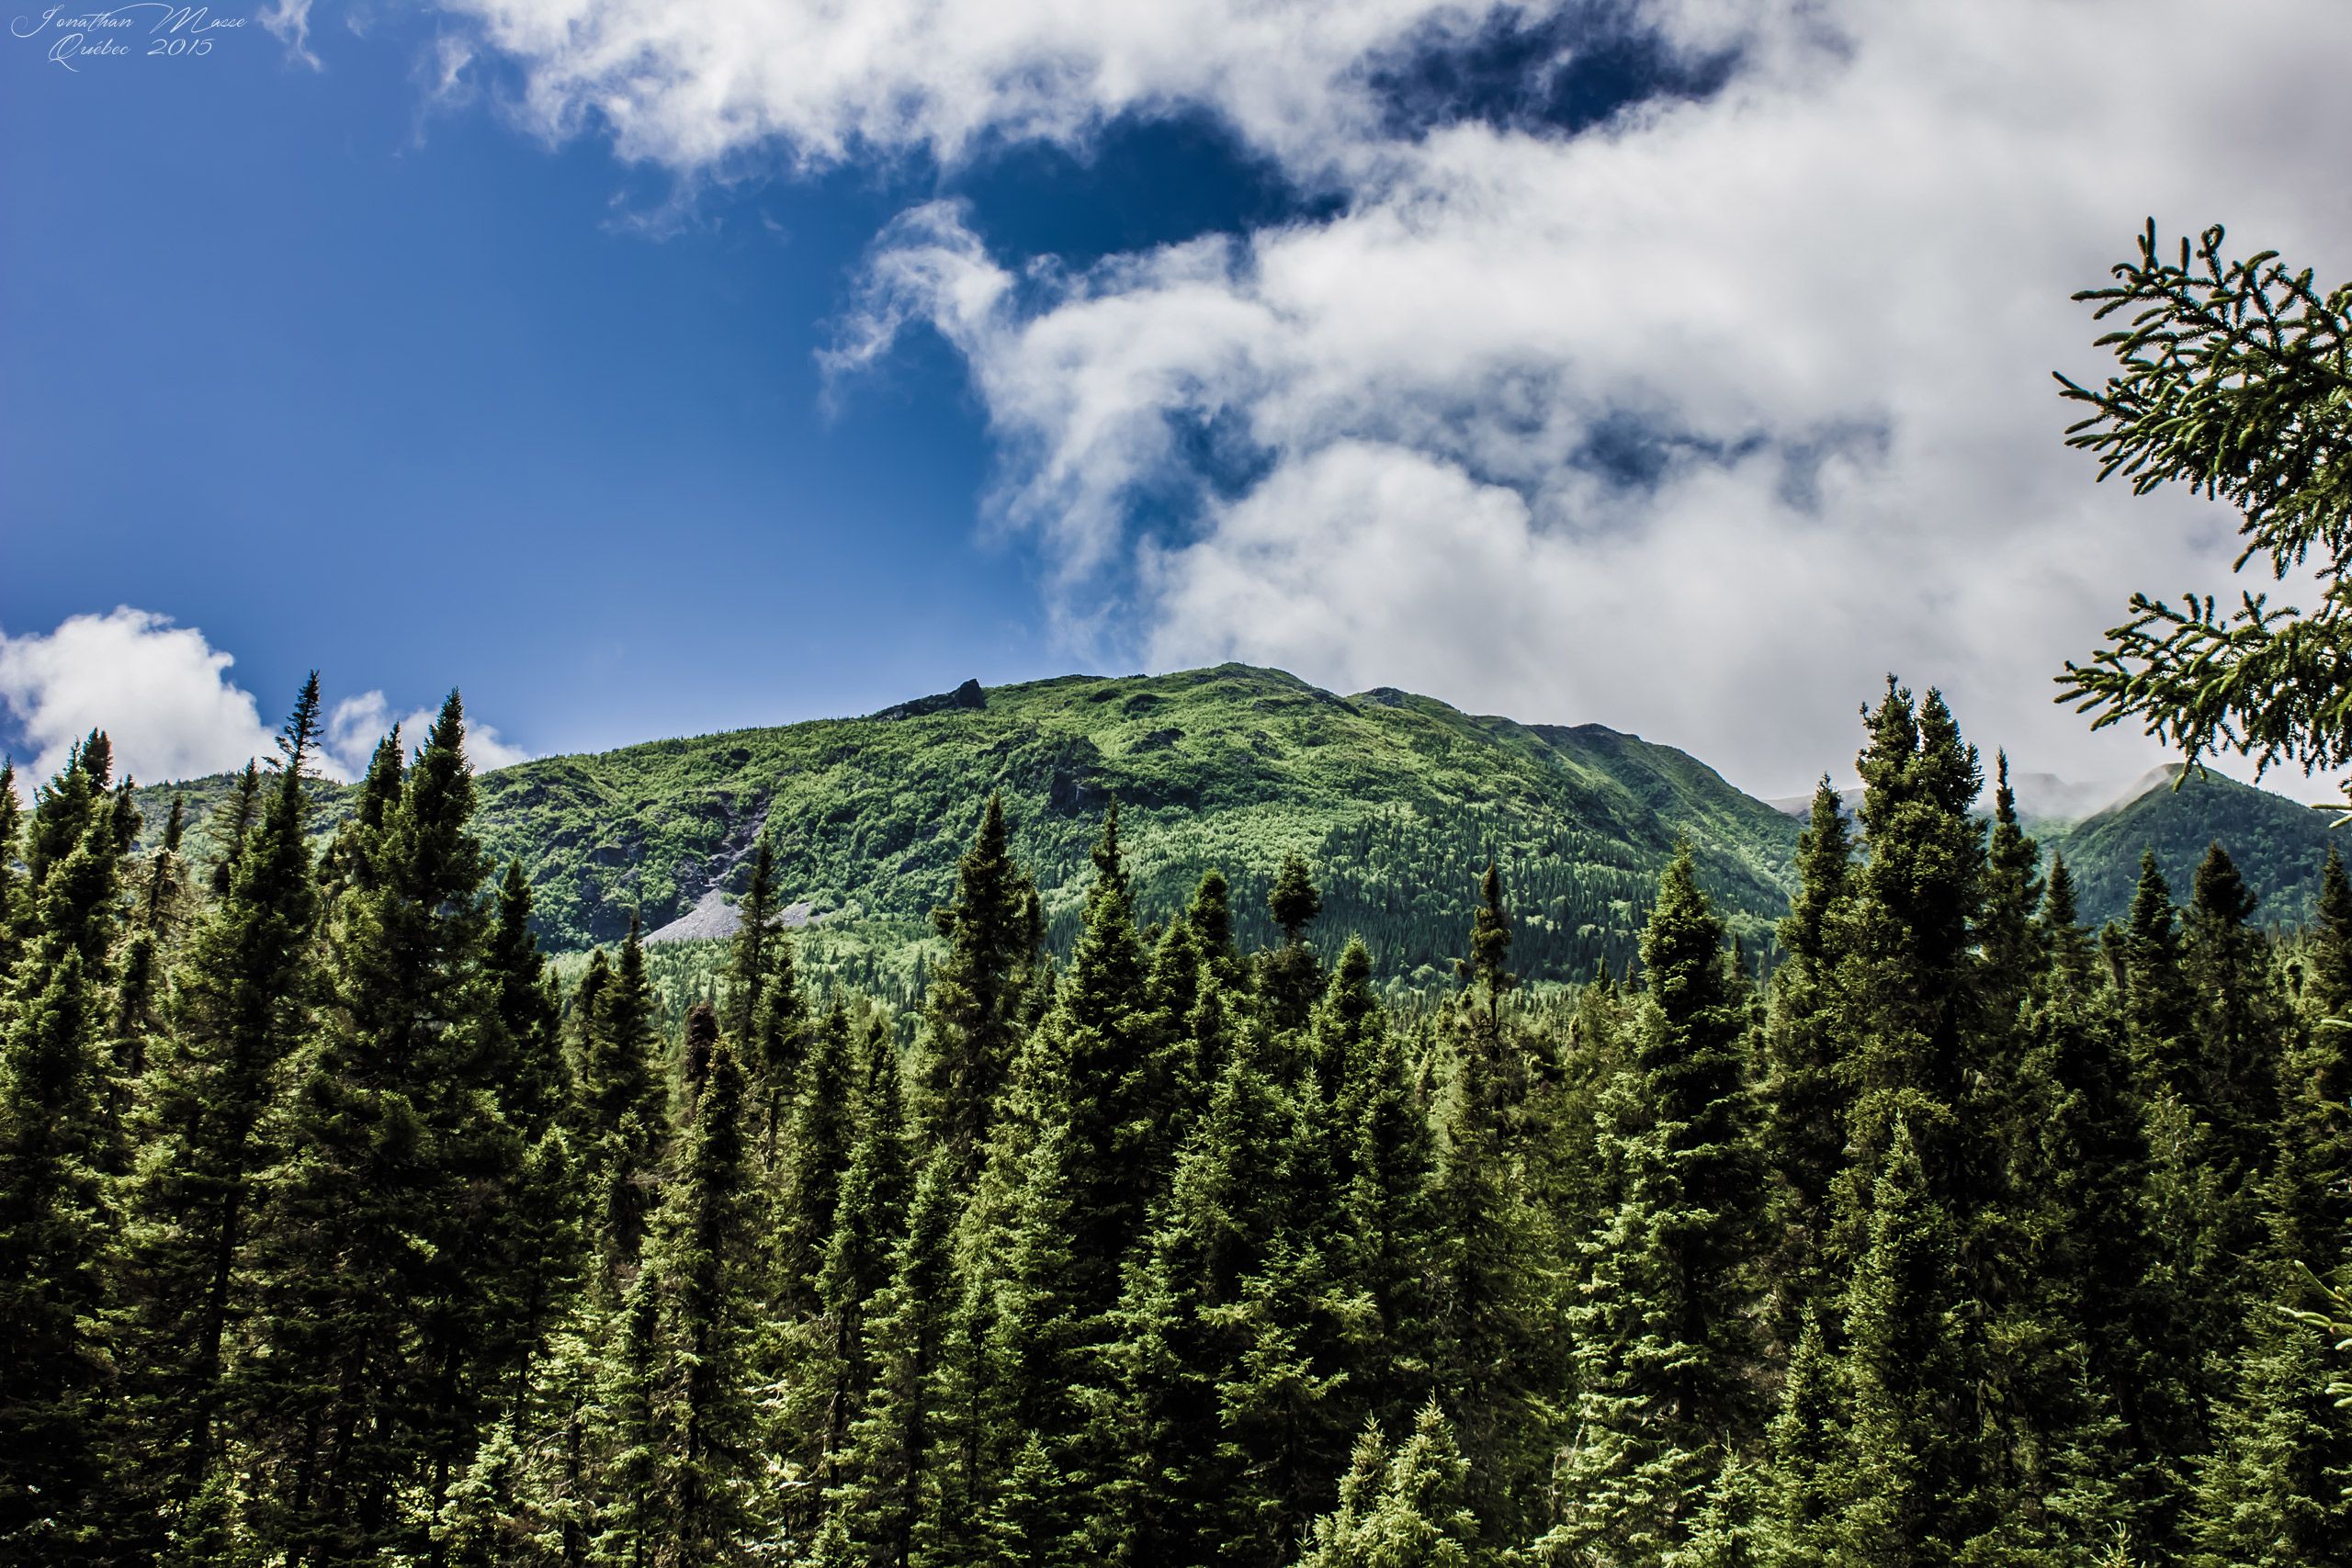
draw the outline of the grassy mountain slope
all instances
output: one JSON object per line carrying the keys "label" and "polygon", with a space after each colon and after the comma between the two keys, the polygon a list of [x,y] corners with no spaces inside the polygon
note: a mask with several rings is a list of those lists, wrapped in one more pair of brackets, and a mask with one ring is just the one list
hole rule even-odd
{"label": "grassy mountain slope", "polygon": [[[651,929],[678,917],[713,889],[731,894],[749,872],[743,858],[764,828],[774,830],[783,886],[818,911],[917,919],[951,894],[955,863],[991,789],[1006,795],[1020,854],[1035,869],[1060,935],[1074,922],[1104,807],[1121,801],[1125,843],[1147,915],[1177,907],[1207,865],[1225,869],[1247,929],[1261,922],[1264,887],[1286,851],[1306,854],[1327,896],[1322,932],[1362,931],[1391,975],[1442,972],[1466,931],[1478,874],[1490,853],[1500,859],[1522,927],[1516,959],[1530,975],[1565,978],[1628,956],[1656,877],[1679,834],[1691,838],[1707,885],[1752,942],[1781,913],[1796,826],[1684,754],[1597,728],[1525,727],[1389,689],[1345,699],[1276,671],[1231,665],[1156,677],[1073,677],[921,700],[868,718],[815,721],[528,761],[482,777],[482,833],[494,854],[520,858],[535,883],[546,939],[560,949],[616,938],[637,908]],[[322,789],[322,829],[342,815],[343,791]],[[228,781],[190,787],[191,807],[209,807]]]}
{"label": "grassy mountain slope", "polygon": [[[519,858],[536,885],[543,934],[553,948],[572,951],[619,936],[635,909],[651,931],[696,908],[723,917],[760,832],[773,831],[784,889],[828,922],[860,964],[904,951],[952,889],[955,864],[991,790],[1006,795],[1018,852],[1037,873],[1059,941],[1073,929],[1104,806],[1121,801],[1125,840],[1147,917],[1178,907],[1207,865],[1227,873],[1247,938],[1264,938],[1263,890],[1285,852],[1306,854],[1327,897],[1319,936],[1364,935],[1387,975],[1421,983],[1444,976],[1466,932],[1478,874],[1490,854],[1501,863],[1519,929],[1513,961],[1533,978],[1568,979],[1629,957],[1657,874],[1679,836],[1692,841],[1705,886],[1752,947],[1784,910],[1798,823],[1682,752],[1596,726],[1523,725],[1386,688],[1343,699],[1279,671],[1232,665],[1154,677],[1072,677],[917,700],[866,718],[821,720],[534,761],[482,776],[482,833],[496,856]],[[2143,839],[2185,870],[2216,833],[2243,854],[2273,917],[2307,904],[2320,856],[2321,818],[2258,791],[2219,782],[2150,797],[2073,829],[2042,829],[2075,863],[2092,919],[2120,910]],[[345,811],[345,790],[321,785],[322,831]],[[226,794],[226,779],[183,787],[200,808]]]}

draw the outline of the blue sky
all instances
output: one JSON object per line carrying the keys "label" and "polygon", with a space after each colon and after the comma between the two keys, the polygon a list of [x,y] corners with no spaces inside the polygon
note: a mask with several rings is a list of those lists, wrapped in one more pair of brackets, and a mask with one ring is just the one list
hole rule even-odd
{"label": "blue sky", "polygon": [[[433,24],[417,19],[317,39],[324,68],[306,69],[258,29],[226,38],[209,59],[101,61],[68,74],[17,49],[0,58],[5,308],[8,561],[0,625],[25,631],[125,602],[201,627],[246,685],[275,703],[314,664],[337,691],[378,686],[415,704],[460,681],[511,737],[536,749],[570,748],[868,707],[974,673],[995,681],[1056,671],[1021,552],[975,544],[975,501],[987,478],[982,421],[952,355],[920,343],[828,400],[815,357],[865,246],[898,208],[944,188],[933,170],[856,168],[698,192],[686,213],[663,218],[675,182],[665,172],[625,169],[591,141],[554,148],[512,129],[488,106],[430,109],[415,80]],[[1141,243],[1260,206],[1265,195],[1214,134],[1115,137],[1091,163],[1033,153],[968,173],[996,232],[1063,249]]]}
{"label": "blue sky", "polygon": [[[1535,720],[1606,722],[1688,747],[1758,792],[1790,791],[1851,755],[1852,711],[1885,668],[1952,689],[1964,723],[2055,772],[2129,774],[2154,753],[2048,713],[2046,674],[2093,638],[2128,591],[2226,574],[2226,522],[2180,499],[2128,505],[2058,447],[2047,370],[2088,367],[2067,292],[2095,280],[2151,209],[2175,227],[2223,218],[2329,270],[2352,271],[2352,210],[2307,195],[2344,137],[2266,118],[2312,48],[2249,49],[2169,141],[2095,164],[2086,152],[2145,63],[2096,3],[2062,28],[2005,2],[1957,39],[1926,8],[1611,3],[1450,7],[1360,0],[1082,21],[1043,3],[877,0],[863,35],[789,0],[488,0],[353,9],[322,0],[293,27],[224,28],[204,57],[51,60],[36,9],[0,47],[0,741],[28,758],[100,710],[153,771],[220,763],[316,665],[354,732],[430,704],[455,682],[508,747],[535,754],[873,707],[960,682],[1250,658],[1346,689],[1389,682]],[[2015,260],[1997,283],[1952,257],[1996,225]],[[2253,176],[2205,149],[2221,129],[2275,153]],[[2345,30],[2341,9],[2260,0],[2300,26]]]}

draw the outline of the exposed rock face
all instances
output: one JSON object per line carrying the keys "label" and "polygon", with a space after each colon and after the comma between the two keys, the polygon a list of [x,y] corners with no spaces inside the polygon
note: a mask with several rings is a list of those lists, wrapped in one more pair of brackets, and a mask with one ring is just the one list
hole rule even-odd
{"label": "exposed rock face", "polygon": [[[727,902],[721,891],[714,888],[705,893],[687,913],[647,934],[641,940],[647,944],[731,938],[742,924],[739,906]],[[797,901],[783,908],[773,919],[774,925],[797,930],[821,922],[831,911],[819,914],[809,901]]]}
{"label": "exposed rock face", "polygon": [[686,913],[643,936],[643,942],[652,944],[729,937],[741,928],[741,917],[734,906],[727,902],[720,889],[713,888],[705,892]]}
{"label": "exposed rock face", "polygon": [[976,679],[968,679],[952,692],[912,699],[877,712],[870,716],[878,720],[896,720],[950,711],[984,709],[986,705],[985,691]]}

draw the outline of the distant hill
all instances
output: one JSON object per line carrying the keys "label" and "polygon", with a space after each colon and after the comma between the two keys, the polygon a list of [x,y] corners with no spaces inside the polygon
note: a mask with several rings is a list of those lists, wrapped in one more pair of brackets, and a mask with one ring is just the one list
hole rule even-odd
{"label": "distant hill", "polygon": [[[1275,671],[1227,665],[1155,677],[1070,677],[984,690],[973,682],[864,718],[820,720],[526,761],[481,777],[481,832],[494,855],[520,860],[535,885],[544,939],[561,952],[618,938],[633,912],[679,941],[724,935],[758,835],[771,830],[796,921],[919,933],[925,912],[951,896],[955,864],[991,790],[1007,797],[1018,852],[1037,873],[1058,942],[1073,931],[1102,812],[1115,795],[1146,918],[1177,908],[1209,864],[1227,873],[1247,935],[1264,936],[1264,889],[1285,852],[1306,854],[1326,896],[1320,934],[1363,933],[1387,975],[1425,984],[1446,974],[1467,930],[1478,874],[1490,855],[1501,863],[1519,925],[1514,963],[1534,978],[1572,979],[1630,957],[1657,874],[1680,837],[1691,841],[1705,886],[1749,945],[1762,944],[1785,907],[1799,823],[1686,753],[1603,728],[1521,724],[1385,687],[1344,698]],[[2153,795],[2045,837],[2064,844],[2095,919],[2122,908],[2143,840],[2192,861],[2216,832],[2245,857],[2268,914],[2308,906],[2324,840],[2320,815],[2240,784]],[[178,789],[202,817],[230,784],[218,778],[145,791],[152,823]],[[322,832],[347,809],[342,786],[320,785]]]}
{"label": "distant hill", "polygon": [[2214,841],[2222,843],[2262,900],[2256,917],[2270,924],[2297,925],[2311,918],[2335,815],[2209,772],[2187,775],[2176,764],[2126,801],[2064,828],[2041,829],[2044,850],[2062,853],[2075,872],[2084,908],[2100,918],[2119,917],[2130,903],[2143,852],[2153,850],[2177,900],[2187,902],[2196,865]]}

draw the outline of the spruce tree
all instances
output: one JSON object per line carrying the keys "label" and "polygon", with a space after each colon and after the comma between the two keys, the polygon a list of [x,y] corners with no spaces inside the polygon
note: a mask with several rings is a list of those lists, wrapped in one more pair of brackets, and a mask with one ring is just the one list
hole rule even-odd
{"label": "spruce tree", "polygon": [[1368,1426],[1356,1446],[1350,1468],[1340,1484],[1337,1509],[1314,1523],[1310,1547],[1299,1560],[1299,1568],[1462,1568],[1487,1560],[1478,1543],[1477,1519],[1465,1505],[1471,1464],[1457,1450],[1451,1425],[1434,1402],[1422,1407],[1410,1438],[1390,1451],[1377,1425]]}
{"label": "spruce tree", "polygon": [[193,933],[177,981],[168,1041],[155,1064],[143,1118],[144,1150],[130,1190],[130,1392],[146,1446],[141,1472],[157,1491],[148,1504],[160,1521],[190,1501],[219,1455],[218,1418],[231,1330],[252,1299],[248,1269],[257,1179],[272,1159],[265,1132],[280,1065],[310,1028],[317,978],[312,943],[316,916],[304,782],[319,728],[316,675],[308,681],[284,729],[280,763],[263,814],[230,869],[229,882]]}
{"label": "spruce tree", "polygon": [[892,1248],[903,1224],[909,1196],[909,1150],[897,1046],[886,1030],[868,1030],[858,1078],[855,1144],[841,1174],[832,1224],[814,1284],[821,1337],[817,1349],[820,1472],[827,1485],[838,1485],[842,1477],[842,1458],[874,1378],[875,1365],[866,1334],[867,1309],[888,1280]]}
{"label": "spruce tree", "polygon": [[1855,873],[1854,903],[1838,982],[1843,1072],[1853,1088],[1847,1179],[1838,1196],[1838,1242],[1847,1262],[1859,1255],[1869,1202],[1897,1121],[1907,1121],[1934,1201],[1974,1207],[1979,1172],[1955,1115],[1967,1095],[1968,1047],[1978,1036],[1976,968],[1972,944],[1982,908],[1985,848],[1982,827],[1970,813],[1982,784],[1975,750],[1964,743],[1938,692],[1917,704],[1890,676],[1886,696],[1868,716],[1869,742],[1857,761],[1865,786],[1860,814],[1868,856]]}
{"label": "spruce tree", "polygon": [[1808,1308],[1782,1377],[1779,1408],[1766,1434],[1767,1496],[1759,1536],[1759,1558],[1776,1568],[1811,1568],[1832,1561],[1846,1487],[1840,1471],[1843,1446],[1840,1417],[1844,1391],[1839,1366],[1825,1346],[1820,1314]]}
{"label": "spruce tree", "polygon": [[575,1001],[575,1015],[585,1014],[577,1089],[582,1173],[600,1269],[600,1288],[616,1293],[637,1263],[653,1201],[650,1188],[665,1128],[663,1091],[656,1062],[655,999],[646,975],[639,923],[634,916],[616,964],[601,976],[593,964],[582,988],[591,998],[585,1009]]}
{"label": "spruce tree", "polygon": [[1723,1449],[1756,1436],[1756,1348],[1749,1331],[1761,1160],[1745,1073],[1746,998],[1727,965],[1724,930],[1700,892],[1687,845],[1668,865],[1641,944],[1648,1001],[1635,1030],[1633,1056],[1606,1104],[1605,1166],[1614,1210],[1584,1246],[1585,1280],[1566,1316],[1574,1340],[1577,1397],[1574,1435],[1556,1469],[1566,1517],[1543,1543],[1552,1561],[1661,1560],[1686,1547],[1723,1464]]}
{"label": "spruce tree", "polygon": [[2139,877],[2124,930],[2121,990],[2125,1018],[2146,1093],[2188,1093],[2192,1001],[2185,971],[2176,908],[2152,850],[2143,853]]}
{"label": "spruce tree", "polygon": [[1170,1108],[1162,1041],[1165,1020],[1148,1008],[1146,952],[1134,920],[1132,892],[1120,849],[1118,808],[1114,802],[1091,856],[1095,874],[1088,893],[1083,925],[1066,976],[1057,987],[1053,1011],[1041,1026],[1049,1042],[1043,1056],[1059,1079],[1054,1093],[1068,1127],[1064,1171],[1072,1222],[1070,1286],[1083,1316],[1106,1310],[1116,1297],[1118,1259],[1142,1229],[1146,1208],[1157,1184],[1147,1153]]}
{"label": "spruce tree", "polygon": [[1912,1564],[1955,1561],[1981,1531],[1998,1521],[1985,1515],[1974,1414],[1962,1397],[1971,1361],[1955,1335],[1957,1244],[1950,1216],[1933,1196],[1906,1119],[1897,1121],[1873,1190],[1867,1241],[1844,1304],[1849,1404],[1832,1460],[1835,1490],[1829,1494],[1836,1562],[1860,1568],[1911,1568]]}
{"label": "spruce tree", "polygon": [[678,1139],[675,1163],[648,1249],[637,1311],[650,1314],[654,1341],[650,1370],[651,1507],[647,1526],[655,1562],[684,1568],[732,1561],[756,1516],[752,1343],[758,1268],[752,1179],[745,1135],[745,1075],[731,1045],[722,1039],[713,1046],[706,1086]]}
{"label": "spruce tree", "polygon": [[2217,1421],[2214,1450],[2199,1466],[2188,1510],[2189,1568],[2292,1568],[2352,1561],[2352,1509],[2346,1506],[2346,1488],[2352,1485],[2352,1412],[2327,1390],[2328,1343],[2317,1328],[2268,1305],[2257,1309],[2248,1342],[2237,1359],[2234,1391]]}
{"label": "spruce tree", "polygon": [[1323,982],[1318,964],[1306,940],[1305,931],[1319,915],[1323,902],[1303,858],[1295,852],[1286,854],[1269,890],[1268,909],[1282,937],[1280,946],[1261,955],[1260,987],[1278,1028],[1294,1029],[1303,1026]]}
{"label": "spruce tree", "polygon": [[27,892],[26,876],[17,867],[23,823],[22,807],[16,792],[16,773],[12,760],[0,759],[0,986],[5,987],[21,945]]}
{"label": "spruce tree", "polygon": [[97,992],[80,954],[70,947],[51,956],[44,932],[12,992],[0,1077],[0,1314],[10,1325],[0,1363],[0,1539],[21,1562],[69,1563],[100,1561],[105,1454],[99,1418],[110,1380],[103,1317],[104,1239],[110,1227],[110,1196],[100,1168],[101,1030]]}
{"label": "spruce tree", "polygon": [[956,1205],[948,1160],[937,1152],[924,1163],[910,1201],[906,1225],[892,1248],[888,1283],[865,1311],[864,1355],[872,1369],[872,1384],[863,1413],[853,1422],[835,1514],[858,1550],[857,1561],[881,1568],[904,1568],[912,1560],[918,1530],[934,1515],[937,1486],[931,1469],[933,1409],[952,1280],[949,1251]]}
{"label": "spruce tree", "polygon": [[1825,776],[1814,795],[1808,825],[1798,839],[1798,890],[1777,933],[1785,959],[1773,976],[1764,1051],[1761,1138],[1774,1182],[1774,1231],[1767,1327],[1783,1346],[1792,1345],[1807,1305],[1823,1302],[1830,1292],[1826,1269],[1833,1183],[1844,1165],[1849,1093],[1838,1069],[1842,1055],[1833,1025],[1834,986],[1843,951],[1840,921],[1852,883],[1852,850],[1841,801]]}
{"label": "spruce tree", "polygon": [[724,1028],[741,1054],[758,1114],[758,1136],[763,1164],[772,1168],[806,1043],[806,1006],[798,987],[792,942],[775,924],[778,919],[772,840],[763,834],[751,882],[738,909],[741,921],[730,950]]}
{"label": "spruce tree", "polygon": [[118,1213],[115,1184],[107,1174],[120,1159],[107,1113],[107,987],[124,839],[118,819],[130,807],[108,789],[111,751],[95,732],[38,795],[26,849],[28,887],[17,932],[21,949],[0,1010],[0,1320],[10,1325],[0,1366],[0,1537],[34,1562],[87,1562],[104,1547],[107,1452],[99,1417],[112,1382],[105,1289]]}
{"label": "spruce tree", "polygon": [[1564,1348],[1551,1323],[1550,1282],[1557,1271],[1559,1246],[1549,1217],[1531,1196],[1524,1104],[1530,1075],[1525,1049],[1503,1011],[1502,999],[1518,983],[1508,968],[1511,932],[1498,871],[1488,864],[1471,932],[1470,957],[1459,966],[1467,988],[1447,1014],[1447,1043],[1455,1078],[1441,1125],[1439,1168],[1434,1187],[1443,1248],[1435,1269],[1442,1282],[1437,1359],[1439,1389],[1451,1391],[1464,1447],[1481,1458],[1472,1480],[1475,1506],[1490,1544],[1519,1540],[1532,1533],[1532,1483],[1552,1446],[1550,1394],[1564,1380]]}
{"label": "spruce tree", "polygon": [[2195,1051],[2188,1069],[2191,1097],[2210,1132],[2209,1154],[2226,1186],[2245,1190],[2257,1185],[2269,1159],[2271,1132],[2278,1115],[2278,1052],[2285,999],[2278,993],[2264,933],[2250,923],[2257,901],[2226,852],[2216,841],[2199,865],[2185,925],[2185,969],[2195,998]]}
{"label": "spruce tree", "polygon": [[1018,1046],[1022,1004],[1038,957],[1028,909],[1035,889],[1010,854],[1008,825],[1001,796],[991,794],[973,845],[959,861],[956,901],[934,913],[934,926],[948,943],[947,954],[928,976],[922,1063],[924,1115],[932,1136],[953,1149],[967,1176],[976,1169]]}
{"label": "spruce tree", "polygon": [[542,1339],[582,1282],[584,1261],[580,1171],[563,1122],[574,1092],[562,1039],[560,996],[531,928],[533,899],[518,863],[510,862],[500,886],[487,958],[506,1055],[499,1090],[502,1110],[521,1150],[512,1204],[494,1217],[495,1233],[487,1238],[495,1251],[500,1296],[495,1359],[514,1364],[518,1398]]}
{"label": "spruce tree", "polygon": [[185,888],[178,852],[185,824],[183,799],[175,795],[161,846],[150,857],[118,962],[109,1050],[107,1121],[121,1155],[130,1152],[125,1135],[132,1101],[154,1049],[165,1032],[164,1007],[168,998],[168,965],[178,926]]}
{"label": "spruce tree", "polygon": [[484,1362],[499,1297],[482,1249],[514,1193],[522,1150],[498,1103],[499,1077],[508,1061],[487,953],[492,911],[483,896],[488,866],[469,827],[475,798],[459,698],[451,694],[379,829],[357,841],[328,924],[326,990],[281,1133],[261,1236],[260,1341],[266,1348],[237,1370],[266,1538],[276,1551],[322,1564],[361,1560],[424,1538],[442,1495],[471,1453],[494,1371]]}
{"label": "spruce tree", "polygon": [[836,1224],[842,1179],[856,1145],[861,1054],[844,999],[837,996],[817,1030],[802,1065],[784,1146],[785,1168],[773,1239],[779,1299],[798,1312],[812,1313],[817,1307],[817,1279]]}

